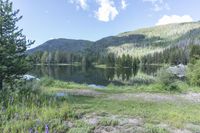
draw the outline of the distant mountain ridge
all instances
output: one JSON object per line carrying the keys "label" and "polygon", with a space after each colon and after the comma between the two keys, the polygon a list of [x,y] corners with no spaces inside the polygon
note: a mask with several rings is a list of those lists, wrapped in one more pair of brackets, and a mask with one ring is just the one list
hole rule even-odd
{"label": "distant mountain ridge", "polygon": [[161,51],[168,47],[177,45],[184,46],[191,44],[200,44],[200,22],[191,22],[189,23],[173,24],[158,26],[136,30],[122,33],[115,36],[111,36],[103,38],[95,42],[83,40],[61,39],[57,39],[48,41],[41,45],[28,51],[31,53],[38,51],[50,51],[50,52],[58,50],[60,51],[73,52],[83,52],[87,49],[89,49],[95,54],[101,55],[104,56],[108,54],[109,53],[113,53],[118,56],[120,56],[123,54],[128,54],[132,56],[142,56],[147,54]]}
{"label": "distant mountain ridge", "polygon": [[92,41],[82,40],[78,40],[68,39],[61,38],[57,39],[53,39],[46,42],[42,44],[35,48],[28,50],[28,53],[32,53],[40,51],[42,52],[46,51],[51,52],[59,51],[66,52],[76,53],[77,52],[83,52],[83,51],[91,46],[93,42]]}

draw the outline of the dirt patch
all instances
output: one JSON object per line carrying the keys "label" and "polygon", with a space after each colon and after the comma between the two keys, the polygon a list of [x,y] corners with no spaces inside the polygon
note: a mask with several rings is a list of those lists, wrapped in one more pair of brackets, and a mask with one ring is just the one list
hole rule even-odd
{"label": "dirt patch", "polygon": [[95,126],[94,133],[129,133],[142,132],[140,131],[145,130],[141,127],[143,124],[143,123],[142,119],[138,118],[125,117],[121,117],[116,115],[104,114],[96,114],[94,113],[83,117],[82,120],[89,124],[93,125]]}
{"label": "dirt patch", "polygon": [[191,131],[196,133],[200,133],[200,125],[198,124],[188,123],[187,125],[186,123],[186,127],[185,125],[186,129],[191,130]]}
{"label": "dirt patch", "polygon": [[[192,124],[186,124],[185,128],[181,129],[179,129],[172,127],[167,124],[163,123],[153,125],[149,126],[154,128],[149,128],[143,119],[139,118],[136,118],[128,116],[121,116],[104,113],[102,114],[91,113],[93,114],[88,114],[84,116],[81,120],[82,120],[87,123],[94,126],[95,127],[93,131],[91,132],[96,133],[146,133],[154,131],[156,132],[166,131],[166,133],[196,133],[200,131],[200,126]],[[105,125],[105,123],[101,124],[103,119],[107,121],[117,121],[118,123],[113,125],[111,124]],[[159,130],[162,129],[164,130]]]}
{"label": "dirt patch", "polygon": [[145,101],[156,102],[185,102],[183,101],[191,102],[200,103],[200,93],[196,93],[180,94],[169,94],[153,93],[155,94],[149,93],[140,93],[132,94],[123,93],[119,94],[113,94],[108,97],[108,99],[117,100],[135,100],[140,99]]}
{"label": "dirt patch", "polygon": [[57,96],[74,95],[72,96],[86,96],[97,97],[102,95],[105,93],[98,92],[94,90],[84,89],[73,89],[69,90],[71,89],[66,89],[65,91],[57,93]]}
{"label": "dirt patch", "polygon": [[124,94],[114,94],[109,96],[108,99],[113,99],[124,100],[128,100],[141,99],[147,101],[175,101],[179,98],[178,97],[170,95],[160,94],[143,93],[132,94],[122,93]]}
{"label": "dirt patch", "polygon": [[190,92],[190,93],[180,95],[181,98],[191,101],[196,103],[200,103],[200,93],[194,93]]}
{"label": "dirt patch", "polygon": [[108,94],[100,92],[94,90],[86,89],[66,89],[65,91],[57,93],[56,95],[59,96],[73,95],[76,96],[89,96],[93,97],[106,96],[105,98],[109,100],[141,100],[153,102],[187,102],[200,103],[200,93],[192,93],[192,92],[185,94],[172,94],[154,93],[128,93],[112,94]]}

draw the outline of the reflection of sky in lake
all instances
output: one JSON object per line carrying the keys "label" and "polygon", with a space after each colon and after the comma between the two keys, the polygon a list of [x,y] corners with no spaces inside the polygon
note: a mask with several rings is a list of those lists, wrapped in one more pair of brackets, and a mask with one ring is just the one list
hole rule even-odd
{"label": "reflection of sky in lake", "polygon": [[82,67],[68,66],[36,66],[30,73],[30,74],[40,78],[45,76],[64,81],[69,81],[73,82],[90,84],[99,85],[107,85],[111,83],[120,85],[127,84],[134,84],[135,81],[140,82],[138,79],[135,79],[140,75],[148,75],[144,77],[146,77],[155,75],[156,71],[161,67],[155,66],[148,66],[134,69],[126,68],[120,68],[116,69],[112,68],[107,69],[97,68],[90,68],[86,69]]}

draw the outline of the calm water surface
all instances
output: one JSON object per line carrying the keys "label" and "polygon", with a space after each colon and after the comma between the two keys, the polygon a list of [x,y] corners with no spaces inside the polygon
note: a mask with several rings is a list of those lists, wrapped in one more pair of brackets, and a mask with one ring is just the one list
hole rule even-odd
{"label": "calm water surface", "polygon": [[158,69],[160,69],[160,66],[143,66],[139,68],[132,69],[128,68],[105,68],[107,69],[101,68],[89,68],[87,69],[83,67],[79,66],[35,66],[33,70],[28,74],[30,74],[38,78],[45,77],[45,76],[54,78],[55,79],[63,81],[69,81],[79,83],[93,84],[100,85],[107,85],[111,83],[120,85],[129,84],[133,84],[141,82],[140,80],[141,80],[139,75],[147,76],[148,77],[154,77]]}

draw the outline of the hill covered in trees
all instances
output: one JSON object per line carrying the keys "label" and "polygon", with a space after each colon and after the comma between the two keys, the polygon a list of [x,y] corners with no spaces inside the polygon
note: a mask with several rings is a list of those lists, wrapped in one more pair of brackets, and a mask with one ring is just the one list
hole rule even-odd
{"label": "hill covered in trees", "polygon": [[177,45],[184,46],[191,44],[199,44],[200,32],[200,22],[191,22],[193,23],[188,23],[174,24],[159,26],[149,28],[145,28],[134,31],[126,32],[120,34],[116,36],[107,37],[102,39],[95,42],[94,43],[91,48],[95,53],[99,53],[101,55],[105,55],[105,53],[113,53],[118,56],[122,56],[124,54],[128,54],[132,56],[136,56],[138,57],[152,53],[157,52],[163,51],[166,48]]}
{"label": "hill covered in trees", "polygon": [[53,39],[46,42],[42,44],[35,48],[28,50],[28,53],[43,52],[47,51],[48,52],[54,52],[58,51],[63,52],[68,52],[73,53],[82,52],[88,48],[90,47],[93,42],[85,40],[81,40],[65,39],[62,38],[58,39]]}
{"label": "hill covered in trees", "polygon": [[61,39],[56,39],[50,40],[39,46],[33,49],[29,50],[29,53],[32,53],[40,51],[44,51],[53,52],[59,50],[57,51],[70,52],[81,52],[89,48],[96,54],[104,55],[108,53],[113,53],[118,56],[122,56],[124,54],[128,54],[132,56],[140,56],[160,51],[170,46],[181,45],[181,46],[185,46],[191,44],[199,44],[200,34],[200,22],[192,22],[190,23],[172,24],[141,29],[122,33],[115,36],[111,36],[103,38],[95,42],[83,40]]}
{"label": "hill covered in trees", "polygon": [[186,64],[189,60],[190,49],[190,45],[200,45],[200,22],[193,22],[189,23],[173,24],[140,29],[135,31],[126,32],[119,34],[115,36],[106,37],[95,42],[88,41],[82,40],[60,39],[56,39],[48,41],[41,45],[35,48],[27,51],[33,55],[32,57],[35,63],[61,63],[86,62],[101,64],[110,64],[107,66],[112,66],[118,62],[118,64],[124,60],[130,60],[135,59],[136,63],[140,58],[140,62],[144,64],[157,64],[162,63],[177,64],[181,63]]}

